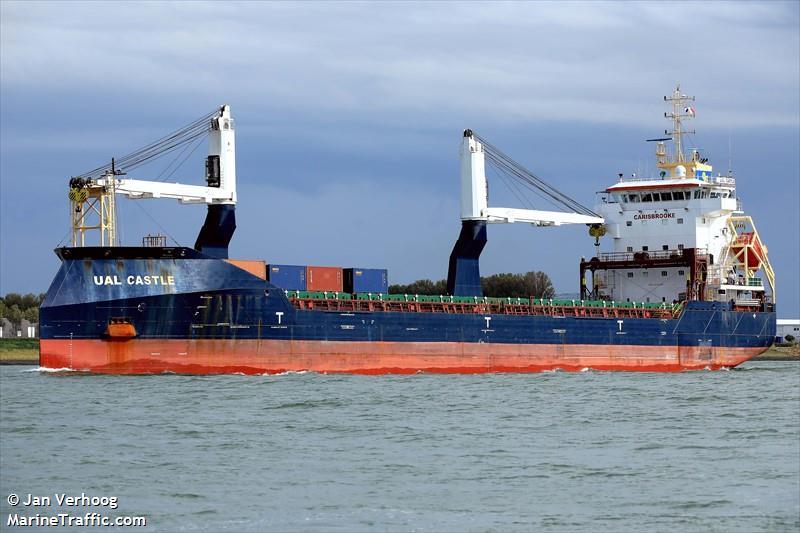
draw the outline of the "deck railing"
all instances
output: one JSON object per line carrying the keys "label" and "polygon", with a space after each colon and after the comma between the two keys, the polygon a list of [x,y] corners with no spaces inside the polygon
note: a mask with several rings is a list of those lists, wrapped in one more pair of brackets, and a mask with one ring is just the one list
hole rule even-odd
{"label": "deck railing", "polygon": [[398,294],[361,293],[353,294],[337,292],[311,291],[285,291],[286,295],[297,309],[345,312],[422,312],[460,314],[487,314],[566,316],[606,318],[673,318],[679,315],[682,308],[682,303],[653,302],[631,302],[595,300],[563,299],[470,297]]}
{"label": "deck railing", "polygon": [[[640,251],[632,252],[611,252],[601,253],[598,258],[602,261],[631,261],[639,259],[670,259],[683,257],[685,249],[672,249],[670,250]],[[706,254],[706,249],[695,249],[695,254],[701,256]]]}

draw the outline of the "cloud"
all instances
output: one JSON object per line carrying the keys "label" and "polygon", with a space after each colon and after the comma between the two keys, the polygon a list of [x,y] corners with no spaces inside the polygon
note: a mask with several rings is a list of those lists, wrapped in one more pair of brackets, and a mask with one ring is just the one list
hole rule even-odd
{"label": "cloud", "polygon": [[[235,255],[269,260],[388,267],[394,281],[443,276],[458,227],[458,146],[461,128],[472,127],[543,178],[585,205],[620,172],[645,171],[652,166],[652,146],[640,142],[667,127],[662,99],[679,81],[684,92],[696,96],[698,142],[719,170],[726,168],[730,135],[740,192],[769,244],[797,224],[797,134],[800,122],[800,5],[796,2],[334,2],[26,2],[0,1],[0,284],[11,290],[41,290],[58,263],[48,248],[66,231],[66,178],[141,146],[223,103],[230,103],[237,121],[237,162],[240,190],[239,228],[231,249]],[[561,291],[576,287],[576,257],[593,251],[583,226],[546,230],[493,226],[482,264],[485,272],[540,270],[550,272]],[[185,244],[192,245],[205,211],[200,207],[179,207],[170,202],[123,202],[126,243],[135,244],[146,231],[158,231],[145,209]],[[798,269],[797,247],[772,246],[771,255],[779,273]],[[202,180],[202,149],[174,177],[192,184]],[[763,195],[762,177],[787,195]],[[784,291],[797,294],[797,280],[783,277]],[[159,173],[145,168],[134,177],[151,180]]]}
{"label": "cloud", "polygon": [[380,114],[412,119],[433,113],[446,117],[472,112],[486,120],[517,121],[558,120],[640,125],[652,123],[652,99],[680,81],[691,94],[724,96],[697,104],[708,126],[790,125],[798,122],[798,57],[797,6],[792,3],[541,3],[298,3],[112,3],[3,3],[3,84],[15,87],[46,85],[63,91],[185,94],[188,99],[225,95],[249,104],[314,113]]}

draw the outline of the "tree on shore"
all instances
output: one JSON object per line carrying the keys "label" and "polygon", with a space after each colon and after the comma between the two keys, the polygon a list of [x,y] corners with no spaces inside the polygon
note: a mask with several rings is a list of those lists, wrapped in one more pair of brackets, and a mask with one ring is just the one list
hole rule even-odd
{"label": "tree on shore", "polygon": [[[549,277],[546,273],[539,271],[532,271],[522,274],[503,273],[480,278],[484,295],[491,297],[517,297],[552,298],[556,293]],[[391,285],[388,293],[397,294],[446,295],[446,280],[433,281],[428,279],[422,279],[407,285]]]}
{"label": "tree on shore", "polygon": [[407,294],[430,295],[442,295],[446,293],[446,280],[440,280],[435,282],[428,279],[421,279],[407,285],[391,285],[389,288],[389,294]]}
{"label": "tree on shore", "polygon": [[15,327],[19,327],[23,319],[33,323],[38,323],[39,319],[39,307],[46,294],[27,294],[23,295],[16,293],[9,293],[5,296],[0,298],[0,317],[9,320]]}

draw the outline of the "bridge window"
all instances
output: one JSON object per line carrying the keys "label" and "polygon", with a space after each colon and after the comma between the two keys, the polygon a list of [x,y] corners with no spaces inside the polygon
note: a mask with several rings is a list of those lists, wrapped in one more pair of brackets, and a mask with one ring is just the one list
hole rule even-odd
{"label": "bridge window", "polygon": [[629,198],[631,202],[639,202],[639,195],[637,194],[629,194]]}
{"label": "bridge window", "polygon": [[648,193],[647,194],[643,194],[642,197],[641,201],[644,202],[651,202],[652,200],[652,194]]}
{"label": "bridge window", "polygon": [[673,198],[672,193],[668,192],[662,192],[661,195],[661,200],[664,201],[671,201]]}

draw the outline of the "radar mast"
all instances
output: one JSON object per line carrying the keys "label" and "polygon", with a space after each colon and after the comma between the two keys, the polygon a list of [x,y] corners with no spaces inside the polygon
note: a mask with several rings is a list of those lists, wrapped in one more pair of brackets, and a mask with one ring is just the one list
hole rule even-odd
{"label": "radar mast", "polygon": [[702,178],[710,176],[712,169],[711,165],[707,165],[707,159],[701,159],[699,150],[692,150],[691,157],[687,159],[683,151],[683,136],[687,134],[695,134],[694,130],[685,130],[683,120],[695,118],[695,109],[692,104],[696,97],[683,94],[678,84],[670,96],[664,96],[664,101],[671,105],[671,110],[664,113],[664,117],[672,121],[672,130],[664,130],[664,134],[669,136],[674,144],[674,153],[670,155],[667,151],[664,139],[659,139],[656,148],[657,167],[663,170],[660,177],[667,179]]}

